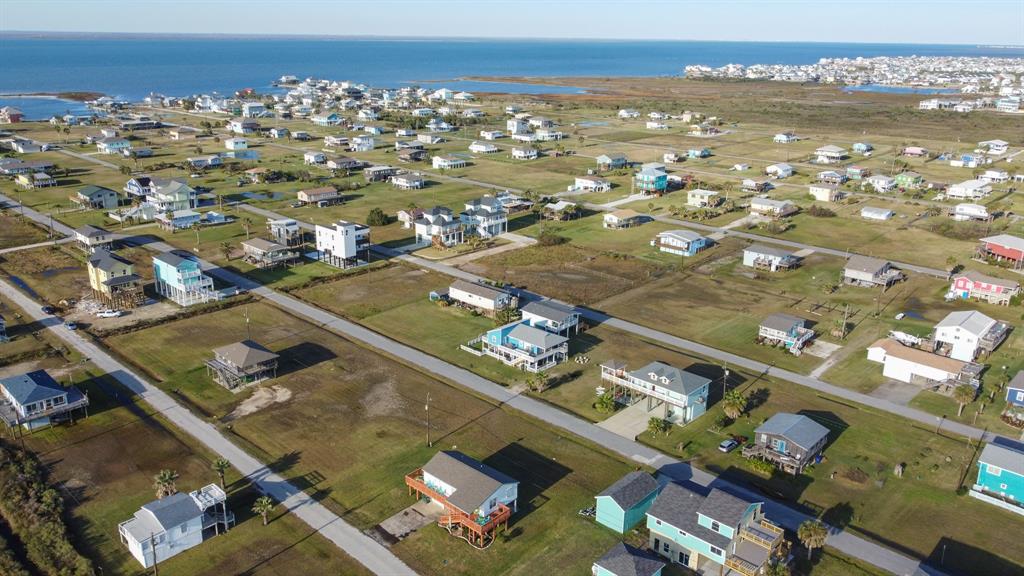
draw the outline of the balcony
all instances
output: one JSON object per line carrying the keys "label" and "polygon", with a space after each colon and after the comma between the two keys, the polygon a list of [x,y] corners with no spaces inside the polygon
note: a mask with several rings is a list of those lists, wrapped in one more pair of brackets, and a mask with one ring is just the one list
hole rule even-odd
{"label": "balcony", "polygon": [[602,365],[601,379],[628,388],[680,408],[687,408],[687,398],[677,398],[659,390],[656,386],[632,379],[627,372],[620,370],[614,370]]}
{"label": "balcony", "polygon": [[729,556],[725,562],[725,567],[744,576],[757,576],[759,569],[759,567],[737,556]]}

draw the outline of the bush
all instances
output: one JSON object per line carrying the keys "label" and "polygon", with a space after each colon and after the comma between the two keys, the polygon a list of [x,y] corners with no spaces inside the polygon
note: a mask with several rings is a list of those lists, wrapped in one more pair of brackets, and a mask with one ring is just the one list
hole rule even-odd
{"label": "bush", "polygon": [[820,206],[816,205],[812,205],[808,210],[808,215],[815,217],[821,217],[828,218],[835,217],[836,213],[832,210],[825,207]]}
{"label": "bush", "polygon": [[564,244],[568,242],[568,238],[557,234],[553,232],[546,231],[539,234],[538,241],[539,245],[544,246],[554,246]]}
{"label": "bush", "polygon": [[764,475],[770,475],[775,471],[775,467],[772,463],[755,458],[748,458],[746,462],[749,468]]}
{"label": "bush", "polygon": [[386,226],[390,221],[389,217],[378,207],[376,207],[371,209],[367,217],[367,225],[372,226]]}

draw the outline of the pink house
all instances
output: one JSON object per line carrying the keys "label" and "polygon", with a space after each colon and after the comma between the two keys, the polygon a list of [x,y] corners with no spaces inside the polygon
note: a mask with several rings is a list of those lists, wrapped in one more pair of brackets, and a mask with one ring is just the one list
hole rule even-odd
{"label": "pink house", "polygon": [[988,276],[975,271],[964,271],[953,275],[950,291],[947,297],[961,299],[975,299],[985,301],[994,304],[1009,305],[1012,298],[1020,293],[1020,287],[1017,282]]}

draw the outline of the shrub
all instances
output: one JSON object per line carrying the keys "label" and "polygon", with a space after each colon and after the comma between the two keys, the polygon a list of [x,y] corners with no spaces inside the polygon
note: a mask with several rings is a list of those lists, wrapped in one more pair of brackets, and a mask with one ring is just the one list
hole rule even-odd
{"label": "shrub", "polygon": [[828,218],[835,217],[836,213],[832,210],[825,207],[820,206],[816,205],[812,205],[808,210],[808,215],[815,217],[821,217]]}
{"label": "shrub", "polygon": [[539,235],[538,240],[539,245],[544,246],[554,246],[568,243],[569,239],[568,238],[546,230]]}
{"label": "shrub", "polygon": [[372,226],[384,226],[388,224],[390,220],[388,216],[384,213],[382,209],[378,207],[373,207],[370,211],[367,217],[367,225]]}
{"label": "shrub", "polygon": [[770,475],[774,472],[775,468],[773,464],[769,462],[755,458],[748,458],[746,462],[749,467],[756,472],[766,475]]}

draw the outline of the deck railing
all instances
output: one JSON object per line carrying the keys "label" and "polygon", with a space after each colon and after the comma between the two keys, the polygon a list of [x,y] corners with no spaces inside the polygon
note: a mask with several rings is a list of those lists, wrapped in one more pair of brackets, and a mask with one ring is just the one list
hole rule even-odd
{"label": "deck railing", "polygon": [[418,469],[405,476],[405,483],[410,489],[415,490],[418,494],[427,496],[432,500],[441,503],[445,511],[438,521],[439,525],[450,527],[456,525],[463,526],[481,538],[491,534],[499,525],[506,524],[513,512],[505,505],[499,503],[497,509],[484,518],[473,514],[468,514],[452,505],[444,494],[424,482],[422,469]]}
{"label": "deck railing", "polygon": [[746,576],[757,576],[757,574],[759,567],[745,560],[736,556],[729,556],[725,562],[725,566],[728,568]]}

